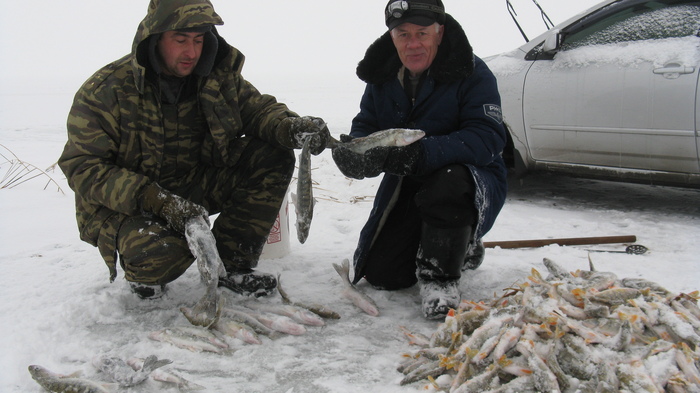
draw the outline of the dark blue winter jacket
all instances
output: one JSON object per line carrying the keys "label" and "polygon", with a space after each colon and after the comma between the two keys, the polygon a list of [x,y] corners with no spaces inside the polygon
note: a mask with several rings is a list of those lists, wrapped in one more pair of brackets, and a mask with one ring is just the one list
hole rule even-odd
{"label": "dark blue winter jacket", "polygon": [[[470,169],[477,185],[476,206],[480,216],[475,231],[475,239],[479,239],[490,230],[504,203],[507,191],[505,166],[501,154],[506,142],[506,132],[504,128],[496,79],[483,61],[474,55],[463,28],[448,14],[443,41],[413,104],[405,92],[398,75],[402,65],[388,31],[371,45],[357,68],[357,74],[367,85],[361,101],[360,112],[352,122],[351,136],[362,137],[377,131],[392,128],[404,128],[421,129],[427,133],[420,142],[425,157],[416,174],[428,174],[449,164],[462,163]],[[377,233],[381,219],[390,209],[389,203],[400,182],[400,177],[386,174],[380,184],[369,219],[361,232],[354,258],[355,274],[353,282],[358,282],[372,241]]]}

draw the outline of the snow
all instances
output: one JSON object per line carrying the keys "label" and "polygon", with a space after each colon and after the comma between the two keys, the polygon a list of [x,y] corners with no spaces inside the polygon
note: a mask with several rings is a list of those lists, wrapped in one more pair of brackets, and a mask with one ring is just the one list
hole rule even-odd
{"label": "snow", "polygon": [[660,39],[649,42],[630,42],[582,47],[560,52],[552,63],[552,68],[569,68],[573,66],[582,67],[591,64],[613,64],[621,68],[634,67],[645,62],[651,63],[655,67],[660,67],[673,62],[680,64],[697,64],[700,56],[700,37],[690,37]]}
{"label": "snow", "polygon": [[[33,363],[63,374],[81,370],[86,378],[103,379],[90,363],[96,356],[145,357],[151,354],[174,362],[165,368],[213,391],[268,392],[424,392],[425,381],[399,387],[403,375],[395,370],[403,355],[415,351],[401,331],[401,327],[430,336],[439,324],[421,317],[418,288],[392,292],[374,290],[363,281],[357,286],[374,299],[380,310],[378,318],[367,315],[339,295],[344,285],[332,265],[352,256],[360,230],[369,213],[379,179],[351,180],[341,176],[328,151],[312,158],[315,204],[313,221],[306,244],[298,244],[293,224],[289,227],[290,251],[284,258],[261,260],[259,270],[281,275],[282,284],[293,300],[323,304],[342,314],[341,320],[327,322],[325,327],[307,327],[306,335],[263,339],[263,345],[250,345],[231,339],[234,354],[195,353],[146,338],[150,332],[167,327],[189,325],[178,308],[195,304],[205,292],[194,264],[183,277],[170,284],[165,298],[144,302],[131,293],[121,271],[114,284],[96,249],[78,239],[72,193],[60,171],[49,172],[62,191],[41,176],[11,189],[0,189],[0,316],[0,392],[42,392],[26,370]],[[485,241],[618,235],[633,235],[651,251],[643,255],[596,253],[590,255],[598,270],[615,272],[619,277],[638,277],[652,280],[674,292],[689,292],[700,289],[700,206],[700,190],[604,182],[538,174],[512,184],[506,205]],[[3,72],[0,93],[0,143],[24,161],[44,170],[56,161],[65,141],[65,118],[75,91],[92,70],[126,53],[128,47],[112,55],[92,59],[94,66],[79,77],[62,76],[62,67],[46,68],[40,78]],[[335,137],[347,132],[364,86],[345,68],[332,75],[299,74],[295,79],[276,74],[277,62],[270,61],[267,67],[251,67],[252,81],[261,91],[272,94],[301,114],[324,117]],[[463,298],[473,300],[490,298],[528,276],[532,267],[545,272],[542,259],[548,257],[570,270],[588,269],[588,249],[624,250],[624,245],[552,246],[533,249],[487,249],[485,263],[476,271],[465,273],[460,286]],[[177,391],[152,380],[129,391]],[[119,27],[121,34],[132,38],[134,23]],[[221,290],[230,304],[246,300]],[[233,20],[232,11],[216,8],[225,20]],[[279,294],[258,301],[280,304]],[[31,79],[31,89],[14,88]],[[235,46],[238,36],[222,34]],[[295,220],[294,207],[289,206],[290,221]],[[137,22],[146,7],[139,5]],[[372,40],[359,39],[362,48]],[[352,55],[357,61],[362,52]]]}

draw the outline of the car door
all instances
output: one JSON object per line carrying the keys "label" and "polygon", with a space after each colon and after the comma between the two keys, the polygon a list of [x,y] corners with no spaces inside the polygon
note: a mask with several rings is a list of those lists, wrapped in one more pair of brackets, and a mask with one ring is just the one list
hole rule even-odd
{"label": "car door", "polygon": [[523,99],[525,130],[532,158],[538,161],[643,170],[689,173],[700,173],[698,150],[700,143],[697,138],[698,78],[700,63],[700,2],[667,1],[628,1],[626,6],[611,6],[601,11],[603,15],[582,20],[562,31],[561,49],[553,57],[536,60],[526,76]]}

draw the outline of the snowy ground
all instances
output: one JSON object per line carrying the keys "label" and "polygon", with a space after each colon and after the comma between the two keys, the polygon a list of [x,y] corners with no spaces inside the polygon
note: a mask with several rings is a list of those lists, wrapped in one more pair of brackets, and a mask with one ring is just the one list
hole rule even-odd
{"label": "snowy ground", "polygon": [[[195,267],[169,286],[167,297],[154,301],[141,301],[131,294],[121,275],[113,285],[96,249],[78,240],[71,193],[60,171],[49,173],[64,193],[51,183],[45,190],[46,177],[36,178],[12,189],[0,189],[0,313],[2,320],[0,327],[0,392],[38,392],[42,390],[30,377],[26,367],[35,363],[64,374],[81,370],[85,376],[99,381],[102,377],[89,363],[97,355],[128,357],[152,355],[173,360],[170,368],[211,391],[266,392],[417,392],[423,390],[425,382],[399,387],[402,375],[395,371],[403,353],[414,351],[400,331],[401,325],[429,336],[438,324],[421,318],[417,288],[395,292],[377,292],[363,282],[359,285],[380,305],[380,317],[367,316],[339,296],[342,283],[330,264],[352,256],[360,229],[369,212],[377,180],[352,181],[340,175],[327,151],[312,160],[317,202],[309,238],[304,246],[297,242],[293,224],[294,210],[290,204],[290,253],[282,259],[262,260],[260,270],[281,274],[283,286],[297,300],[323,303],[341,313],[342,318],[319,328],[310,327],[305,335],[266,339],[262,345],[247,345],[232,339],[233,355],[198,354],[147,339],[149,331],[188,323],[178,310],[181,305],[192,305],[203,294]],[[640,256],[599,252],[591,255],[598,270],[612,271],[623,277],[645,277],[679,293],[700,289],[700,244],[700,191],[694,190],[611,183],[551,176],[531,176],[513,185],[506,206],[486,241],[615,235],[635,235],[651,252]],[[0,143],[26,162],[43,169],[55,163],[64,142],[64,122],[21,112],[32,104],[61,109],[70,104],[70,93],[50,96],[19,96],[4,100],[6,120],[0,124]],[[551,258],[571,270],[588,267],[588,248],[622,250],[623,245],[563,247],[551,246],[535,249],[489,249],[483,267],[464,276],[461,287],[465,299],[490,298],[515,282],[524,281],[532,267],[543,270],[542,257]],[[353,91],[336,99],[342,103],[335,107],[326,100],[328,91],[301,92],[280,88],[279,98],[300,112],[325,116],[335,134],[345,132],[355,109]],[[151,381],[131,391],[158,391],[163,386]],[[278,294],[261,302],[280,303]],[[228,295],[232,304],[242,300]]]}
{"label": "snowy ground", "polygon": [[[305,335],[263,340],[263,345],[246,345],[235,340],[228,341],[236,351],[230,355],[195,353],[146,338],[149,332],[165,327],[188,325],[178,307],[193,305],[203,293],[195,266],[170,286],[166,297],[155,301],[141,301],[131,294],[121,272],[116,282],[109,284],[108,272],[96,249],[78,239],[72,195],[60,170],[48,173],[56,183],[43,188],[49,178],[42,176],[0,193],[0,392],[42,392],[26,370],[34,363],[63,374],[81,370],[86,378],[104,379],[89,363],[94,356],[144,357],[152,354],[173,360],[172,370],[212,392],[420,392],[426,383],[398,386],[403,375],[395,371],[403,353],[415,351],[401,333],[400,326],[429,336],[438,325],[421,317],[417,288],[395,292],[377,292],[362,282],[358,285],[376,300],[382,315],[369,317],[340,297],[341,281],[330,265],[351,257],[361,228],[369,212],[378,180],[352,181],[340,175],[327,151],[312,160],[317,202],[309,238],[303,246],[296,241],[294,207],[290,204],[290,253],[283,258],[260,261],[260,270],[281,274],[282,284],[293,299],[326,304],[343,316],[321,328],[310,327]],[[635,235],[651,252],[640,256],[612,253],[591,253],[597,269],[615,272],[621,277],[645,277],[679,293],[700,289],[700,191],[602,182],[540,175],[513,184],[506,206],[485,241],[617,235]],[[56,161],[65,141],[65,119],[75,90],[92,71],[126,52],[135,26],[146,7],[134,8],[115,3],[114,9],[134,14],[128,22],[116,15],[113,21],[73,12],[94,3],[85,1],[82,7],[70,7],[34,16],[34,2],[14,3],[55,38],[45,51],[27,50],[27,56],[41,54],[41,59],[4,63],[0,91],[0,153],[7,156],[10,151],[24,161],[44,170]],[[245,20],[226,24],[233,44],[240,42],[250,59],[244,72],[261,91],[273,94],[300,114],[324,117],[335,135],[348,132],[350,121],[356,112],[363,86],[352,74],[353,65],[376,34],[339,45],[334,35],[315,32],[313,39],[329,39],[324,53],[344,54],[337,61],[347,66],[332,76],[297,74],[291,63],[279,68],[279,58],[299,59],[266,50],[280,43],[261,43],[264,38],[277,39],[279,34],[246,34]],[[464,299],[485,299],[524,279],[533,267],[543,271],[542,258],[549,257],[572,271],[588,267],[588,248],[622,250],[624,245],[506,249],[489,249],[483,267],[464,276],[461,285]],[[476,12],[464,2],[465,14],[460,17],[480,56],[494,55],[494,35],[467,20],[493,14]],[[39,41],[26,34],[10,34],[21,27],[8,28],[0,47],[27,49]],[[66,39],[66,27],[73,27],[80,39],[97,41],[69,48],[77,39]],[[151,381],[130,391],[164,391],[162,384]],[[266,24],[283,29],[290,28],[283,11],[282,19]],[[236,14],[222,5],[219,11],[227,22]],[[0,164],[0,183],[7,172],[7,164]],[[297,55],[302,41],[287,46]],[[8,22],[25,21],[16,11]],[[260,302],[280,303],[278,294]],[[361,15],[369,14],[363,7],[351,7]],[[282,67],[294,77],[276,75]],[[119,45],[105,31],[125,40]],[[61,60],[47,67],[46,57]],[[311,60],[301,59],[299,67],[306,68]],[[94,54],[95,48],[117,54]],[[499,13],[512,25],[501,5]],[[70,20],[55,15],[68,11]],[[230,304],[242,299],[227,295]],[[325,61],[335,60],[335,55],[321,57]],[[327,15],[330,10],[312,10]],[[317,69],[333,69],[322,64]]]}

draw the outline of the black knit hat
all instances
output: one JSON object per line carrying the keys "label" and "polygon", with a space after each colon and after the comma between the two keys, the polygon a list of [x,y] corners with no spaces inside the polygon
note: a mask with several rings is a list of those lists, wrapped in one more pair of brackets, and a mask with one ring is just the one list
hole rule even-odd
{"label": "black knit hat", "polygon": [[442,25],[445,23],[445,9],[441,0],[390,0],[385,9],[385,18],[387,27],[391,30],[401,24],[406,23],[411,23],[423,26],[428,26],[437,22]]}

